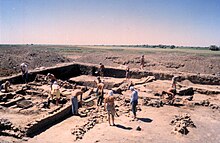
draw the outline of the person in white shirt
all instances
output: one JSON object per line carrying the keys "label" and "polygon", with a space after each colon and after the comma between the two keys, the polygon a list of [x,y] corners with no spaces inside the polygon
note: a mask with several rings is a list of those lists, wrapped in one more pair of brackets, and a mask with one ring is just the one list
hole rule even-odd
{"label": "person in white shirt", "polygon": [[22,78],[25,83],[28,83],[28,68],[27,64],[23,63],[20,65],[22,74]]}
{"label": "person in white shirt", "polygon": [[131,96],[130,103],[132,107],[132,111],[134,116],[134,119],[136,119],[136,114],[137,110],[136,106],[138,105],[138,91],[133,88],[135,87],[131,86],[130,89],[132,92]]}

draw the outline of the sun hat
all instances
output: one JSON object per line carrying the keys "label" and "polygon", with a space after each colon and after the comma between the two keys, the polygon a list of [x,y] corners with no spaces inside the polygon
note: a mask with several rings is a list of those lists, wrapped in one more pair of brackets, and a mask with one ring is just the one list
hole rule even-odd
{"label": "sun hat", "polygon": [[130,90],[133,91],[134,89],[133,85],[132,87],[131,85]]}
{"label": "sun hat", "polygon": [[111,89],[108,93],[109,96],[113,96],[113,91]]}

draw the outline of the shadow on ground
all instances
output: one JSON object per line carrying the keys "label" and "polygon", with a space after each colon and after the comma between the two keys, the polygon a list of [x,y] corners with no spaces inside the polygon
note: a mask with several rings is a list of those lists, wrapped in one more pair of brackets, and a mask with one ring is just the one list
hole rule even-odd
{"label": "shadow on ground", "polygon": [[152,119],[148,118],[136,118],[139,120],[143,122],[150,123],[153,121]]}
{"label": "shadow on ground", "polygon": [[116,124],[115,126],[119,128],[127,130],[131,130],[133,128],[129,127],[126,127],[122,125]]}

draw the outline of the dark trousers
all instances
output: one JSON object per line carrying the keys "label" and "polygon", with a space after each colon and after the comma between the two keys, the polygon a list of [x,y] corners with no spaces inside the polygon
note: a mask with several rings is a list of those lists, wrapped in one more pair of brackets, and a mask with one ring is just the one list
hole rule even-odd
{"label": "dark trousers", "polygon": [[71,98],[72,104],[72,113],[73,115],[77,115],[78,113],[78,102],[77,97],[73,97]]}
{"label": "dark trousers", "polygon": [[136,116],[136,112],[137,110],[136,105],[137,107],[138,101],[136,100],[131,103],[132,105],[132,111],[134,115],[135,116]]}
{"label": "dark trousers", "polygon": [[26,83],[28,83],[28,73],[22,73],[22,80]]}
{"label": "dark trousers", "polygon": [[103,102],[103,98],[104,100],[103,96],[104,95],[98,97],[97,106],[101,106]]}

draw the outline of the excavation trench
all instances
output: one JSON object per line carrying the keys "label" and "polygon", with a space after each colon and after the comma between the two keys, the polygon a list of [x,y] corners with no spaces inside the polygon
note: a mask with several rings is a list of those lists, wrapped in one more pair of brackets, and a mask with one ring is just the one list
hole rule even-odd
{"label": "excavation trench", "polygon": [[[96,76],[96,72],[99,68],[95,65],[75,63],[62,66],[58,66],[49,68],[42,70],[34,70],[29,73],[29,80],[32,84],[24,89],[19,87],[17,91],[13,93],[2,93],[0,96],[0,101],[1,105],[4,109],[10,116],[21,117],[21,120],[18,121],[12,118],[12,122],[14,120],[15,126],[22,126],[18,129],[14,129],[12,126],[13,133],[6,130],[6,135],[14,136],[20,138],[24,136],[32,137],[46,130],[50,127],[66,119],[71,116],[71,103],[69,99],[71,95],[69,93],[68,89],[63,89],[61,94],[65,94],[66,98],[65,97],[66,102],[62,103],[61,106],[53,106],[49,109],[44,109],[42,100],[45,100],[48,95],[48,89],[44,89],[49,87],[48,84],[42,85],[33,82],[38,74],[46,76],[48,72],[55,75],[57,79],[61,79],[60,84],[66,84],[65,81],[68,81],[68,83],[75,83],[82,86],[94,87],[94,80]],[[107,67],[104,72],[106,80],[106,84],[105,89],[110,89],[117,86],[121,84],[125,77],[125,70],[109,67]],[[194,83],[214,85],[220,85],[220,78],[215,76],[197,75],[193,75],[189,74],[187,75],[182,75],[179,81],[187,79]],[[158,80],[170,80],[174,76],[166,73],[157,73],[141,71],[135,71],[131,71],[132,78],[137,80],[144,77],[153,76]],[[21,75],[14,75],[16,76],[1,78],[0,83],[2,83],[8,80],[16,86],[21,84]],[[90,76],[91,80],[82,81],[82,80]],[[110,77],[115,79],[112,81],[109,79]],[[20,103],[23,100],[28,101],[26,102]],[[7,118],[7,114],[6,117],[2,116],[3,118]],[[87,99],[87,96],[83,97]]]}
{"label": "excavation trench", "polygon": [[[91,64],[73,63],[74,64],[70,64],[61,66],[57,66],[48,68],[41,70],[34,70],[29,73],[29,81],[33,81],[35,78],[37,74],[42,74],[46,75],[48,73],[52,73],[59,79],[63,80],[67,80],[70,78],[75,77],[81,75],[89,75],[96,76],[96,72],[99,66]],[[180,81],[184,80],[188,80],[196,84],[218,85],[220,85],[220,77],[218,76],[209,75],[201,74],[192,74],[189,73],[185,74],[181,74],[179,79]],[[162,72],[152,72],[135,70],[131,70],[131,78],[135,78],[139,79],[143,77],[152,76],[153,76],[158,80],[171,80],[174,75],[168,73]],[[105,70],[105,77],[125,78],[125,69],[120,69],[112,67],[106,67]],[[0,83],[1,85],[4,81],[9,80],[11,83],[16,84],[21,83],[22,79],[21,74],[17,74],[19,75],[12,76],[10,77],[0,78]]]}

